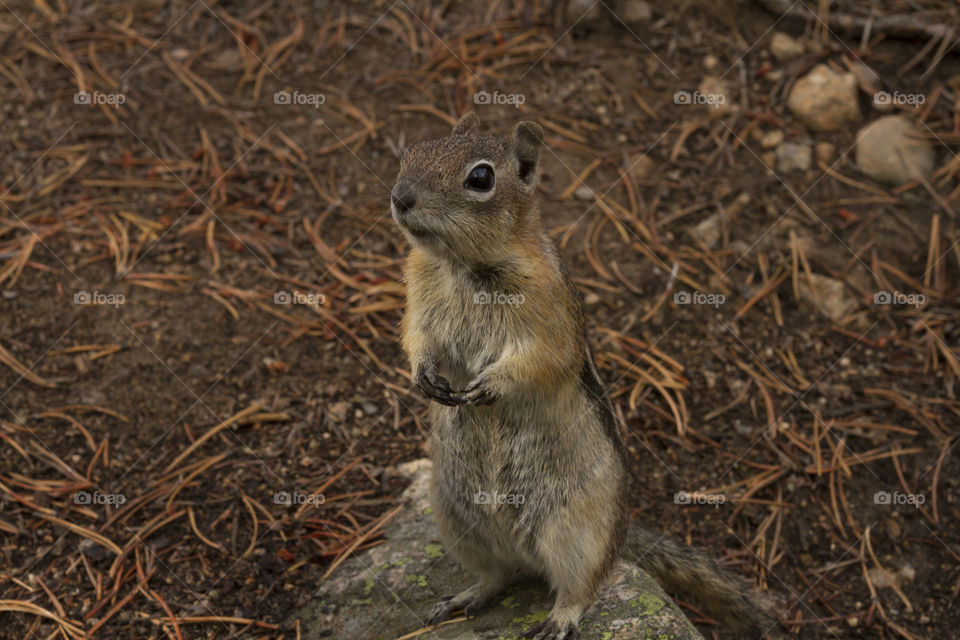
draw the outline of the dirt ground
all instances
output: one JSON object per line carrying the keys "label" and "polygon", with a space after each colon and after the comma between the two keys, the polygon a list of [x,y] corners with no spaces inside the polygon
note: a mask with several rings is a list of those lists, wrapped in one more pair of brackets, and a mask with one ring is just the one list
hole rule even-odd
{"label": "dirt ground", "polygon": [[[543,217],[585,299],[598,367],[623,419],[634,474],[634,517],[708,551],[781,602],[783,631],[801,638],[948,638],[960,627],[960,528],[957,379],[960,374],[960,236],[957,218],[960,63],[948,39],[841,29],[795,2],[800,16],[779,16],[750,1],[654,3],[652,17],[623,20],[624,4],[602,5],[581,20],[546,2],[119,2],[16,1],[0,7],[0,167],[0,638],[297,638],[302,631],[287,620],[344,557],[379,542],[379,531],[404,486],[388,468],[425,455],[425,401],[414,391],[397,339],[403,301],[400,269],[407,246],[389,217],[388,194],[403,146],[446,133],[457,115],[474,108],[489,131],[505,132],[519,119],[539,120],[547,131],[540,194]],[[810,132],[785,107],[792,84],[818,63],[859,71],[862,124],[878,117],[870,88],[924,95],[924,104],[895,107],[922,124],[937,152],[937,170],[927,179],[891,189],[859,174],[851,153],[859,123],[835,132]],[[765,134],[804,144],[831,143],[835,153],[804,171],[772,171]],[[721,111],[676,100],[677,92],[696,92],[706,76],[716,76],[729,101]],[[805,55],[780,63],[767,49],[775,29],[812,43]],[[809,300],[811,273],[837,281],[842,312],[832,315],[822,290]],[[696,606],[676,596],[707,637],[731,637]],[[957,25],[950,3],[925,2],[915,15]],[[712,247],[690,232],[712,216],[725,220]],[[882,290],[923,297],[917,304],[874,304]]]}

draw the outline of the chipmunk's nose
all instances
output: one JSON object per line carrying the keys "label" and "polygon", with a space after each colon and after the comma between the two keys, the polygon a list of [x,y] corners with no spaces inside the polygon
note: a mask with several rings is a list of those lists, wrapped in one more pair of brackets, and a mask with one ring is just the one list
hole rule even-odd
{"label": "chipmunk's nose", "polygon": [[401,180],[397,182],[392,191],[392,202],[394,206],[399,214],[405,214],[416,206],[416,197],[414,192],[412,183],[406,180]]}

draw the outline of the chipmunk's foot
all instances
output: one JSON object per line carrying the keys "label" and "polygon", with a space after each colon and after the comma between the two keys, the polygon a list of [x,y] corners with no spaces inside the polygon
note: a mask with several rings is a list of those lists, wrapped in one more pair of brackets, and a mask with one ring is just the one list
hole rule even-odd
{"label": "chipmunk's foot", "polygon": [[457,394],[450,385],[448,380],[442,376],[436,373],[435,369],[425,369],[420,371],[415,380],[415,384],[425,397],[447,406],[455,406],[461,403],[456,396]]}
{"label": "chipmunk's foot", "polygon": [[521,637],[533,640],[579,640],[580,634],[578,626],[574,624],[569,624],[562,626],[549,618],[522,635]]}
{"label": "chipmunk's foot", "polygon": [[453,613],[462,609],[464,615],[468,618],[484,608],[485,603],[478,598],[471,595],[467,596],[463,593],[457,596],[451,595],[444,596],[433,606],[429,615],[426,621],[426,626],[432,626],[451,618]]}
{"label": "chipmunk's foot", "polygon": [[448,595],[440,598],[440,600],[434,604],[426,620],[426,626],[433,626],[450,618],[456,609],[452,605],[453,600],[455,599],[455,595]]}
{"label": "chipmunk's foot", "polygon": [[497,395],[493,390],[489,379],[486,375],[481,375],[473,381],[461,392],[454,394],[454,397],[462,404],[475,406],[492,404],[497,399]]}

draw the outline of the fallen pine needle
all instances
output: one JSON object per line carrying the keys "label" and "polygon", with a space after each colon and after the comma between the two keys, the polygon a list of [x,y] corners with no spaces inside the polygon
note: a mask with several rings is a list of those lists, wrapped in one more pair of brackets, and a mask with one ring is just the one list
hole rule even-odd
{"label": "fallen pine needle", "polygon": [[375,533],[388,521],[403,509],[403,505],[400,505],[385,514],[365,533],[357,538],[331,565],[321,579],[323,581],[367,539]]}
{"label": "fallen pine needle", "polygon": [[248,416],[261,410],[264,406],[261,401],[258,401],[247,408],[224,421],[212,428],[206,433],[195,441],[179,455],[165,468],[165,472],[169,472],[185,459],[208,440],[224,429]]}
{"label": "fallen pine needle", "polygon": [[35,384],[48,388],[54,388],[56,385],[44,379],[31,371],[32,366],[27,367],[21,363],[8,351],[0,344],[0,363],[5,364],[22,377]]}
{"label": "fallen pine needle", "polygon": [[[211,616],[195,616],[193,617],[184,617],[176,619],[181,624],[204,623],[220,623],[224,624],[229,623],[252,625],[262,628],[273,630],[279,629],[278,625],[268,623],[247,618],[235,617]],[[166,621],[166,618],[162,618],[157,621]]]}
{"label": "fallen pine needle", "polygon": [[396,638],[396,640],[410,640],[421,636],[443,626],[460,623],[468,620],[467,616],[463,616],[458,618],[447,620],[438,624],[426,627],[424,627],[400,637]]}
{"label": "fallen pine needle", "polygon": [[0,600],[0,611],[13,611],[31,614],[50,619],[54,621],[67,633],[74,638],[82,639],[88,637],[80,627],[49,611],[30,602],[18,600]]}
{"label": "fallen pine needle", "polygon": [[95,542],[119,555],[123,553],[122,549],[109,539],[102,535],[84,527],[50,515],[40,513],[39,515],[47,520],[64,527],[83,537]]}

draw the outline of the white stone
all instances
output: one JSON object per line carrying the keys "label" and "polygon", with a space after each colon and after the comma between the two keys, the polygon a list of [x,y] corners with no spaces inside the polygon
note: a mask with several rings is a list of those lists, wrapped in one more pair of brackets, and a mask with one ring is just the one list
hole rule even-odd
{"label": "white stone", "polygon": [[810,281],[806,273],[801,273],[798,279],[798,289],[801,298],[816,307],[820,312],[831,320],[837,322],[856,309],[857,304],[847,291],[845,285],[840,281],[833,278],[812,273],[813,290],[811,290]]}
{"label": "white stone", "polygon": [[763,149],[772,149],[780,145],[784,139],[784,134],[782,130],[776,129],[764,133],[760,139],[760,142]]}
{"label": "white stone", "polygon": [[861,115],[858,100],[856,77],[851,73],[838,74],[825,64],[820,64],[795,83],[788,98],[787,104],[791,112],[809,128],[820,131],[833,131],[842,129],[846,124],[861,120]]}
{"label": "white stone", "polygon": [[934,151],[928,142],[920,137],[921,130],[906,118],[899,115],[884,116],[862,128],[857,134],[856,151],[856,162],[862,172],[875,180],[894,185],[902,184],[928,175],[933,171],[935,159]]}

